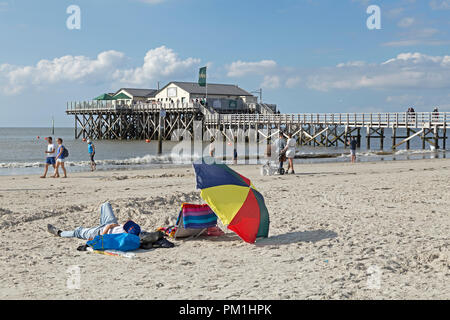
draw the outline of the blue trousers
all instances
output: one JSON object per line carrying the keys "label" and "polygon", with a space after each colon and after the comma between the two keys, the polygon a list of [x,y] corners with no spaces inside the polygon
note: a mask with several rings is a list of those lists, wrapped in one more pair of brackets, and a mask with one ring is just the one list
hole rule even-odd
{"label": "blue trousers", "polygon": [[61,237],[68,238],[77,238],[81,239],[88,240],[95,237],[95,236],[99,235],[106,225],[113,224],[118,224],[116,217],[115,217],[111,206],[109,202],[102,203],[100,210],[100,225],[96,227],[89,228],[79,227],[74,230],[70,231],[61,231]]}

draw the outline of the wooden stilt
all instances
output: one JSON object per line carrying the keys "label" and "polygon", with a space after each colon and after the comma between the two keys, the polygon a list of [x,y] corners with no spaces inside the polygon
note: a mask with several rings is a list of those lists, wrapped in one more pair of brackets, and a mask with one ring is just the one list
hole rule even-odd
{"label": "wooden stilt", "polygon": [[370,146],[371,139],[370,141],[371,136],[370,127],[367,127],[367,133],[366,137],[367,143],[367,150],[370,150],[371,149]]}
{"label": "wooden stilt", "polygon": [[439,131],[437,126],[435,126],[434,129],[433,134],[434,132],[434,140],[436,148],[437,149],[439,149]]}
{"label": "wooden stilt", "polygon": [[444,126],[443,133],[443,150],[446,150],[446,142],[447,138],[446,133],[446,129]]}
{"label": "wooden stilt", "polygon": [[396,146],[396,127],[392,127],[392,149],[396,149],[395,144]]}
{"label": "wooden stilt", "polygon": [[[410,140],[409,138],[406,142],[406,150],[409,150],[410,148]],[[408,128],[406,129],[407,135],[406,133],[407,137],[410,137],[410,132],[411,132],[410,128]]]}

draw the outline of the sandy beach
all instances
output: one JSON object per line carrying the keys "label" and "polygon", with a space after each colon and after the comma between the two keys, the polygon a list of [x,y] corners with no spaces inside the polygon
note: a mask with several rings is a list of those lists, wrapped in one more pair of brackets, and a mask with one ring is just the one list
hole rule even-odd
{"label": "sandy beach", "polygon": [[[250,246],[229,231],[220,238],[202,238],[186,241],[174,241],[176,247],[172,249],[158,249],[138,254],[135,260],[76,251],[82,240],[51,237],[45,229],[50,222],[63,229],[73,229],[78,226],[95,226],[98,222],[100,203],[110,201],[120,222],[130,218],[149,231],[169,224],[176,218],[181,202],[201,203],[192,167],[131,171],[117,171],[69,174],[69,179],[41,179],[37,176],[0,176],[0,230],[2,235],[0,299],[450,299],[450,159],[348,164],[344,163],[297,165],[295,175],[264,177],[259,174],[259,166],[232,166],[238,171],[249,178],[264,196],[271,218],[270,237]],[[79,289],[66,286],[74,265],[79,267],[81,280]]]}

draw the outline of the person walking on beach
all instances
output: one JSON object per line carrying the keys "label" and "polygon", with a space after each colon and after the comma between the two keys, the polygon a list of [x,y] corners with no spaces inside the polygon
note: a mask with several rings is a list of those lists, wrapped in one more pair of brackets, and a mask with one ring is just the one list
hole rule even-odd
{"label": "person walking on beach", "polygon": [[209,153],[210,157],[214,158],[215,152],[215,147],[214,143],[215,141],[214,137],[211,137],[210,142],[209,149]]}
{"label": "person walking on beach", "polygon": [[63,178],[67,178],[67,173],[66,171],[64,161],[65,163],[65,155],[64,157],[65,151],[64,153],[65,148],[62,143],[63,143],[63,139],[59,138],[57,140],[58,145],[56,159],[56,163],[55,172],[53,176],[51,177],[55,178],[59,178],[60,177],[59,172],[59,168],[60,166],[63,171],[64,175]]}
{"label": "person walking on beach", "polygon": [[350,145],[351,159],[351,163],[355,163],[356,161],[356,154],[357,142],[355,137],[352,137],[352,138],[349,144]]}
{"label": "person walking on beach", "polygon": [[293,171],[290,173],[295,174],[294,169],[293,161],[295,157],[296,141],[293,137],[292,139],[292,133],[288,133],[288,138],[286,146],[283,151],[284,152],[286,153],[286,156],[288,160],[288,167],[286,173],[287,174],[289,173],[289,169],[291,169]]}
{"label": "person walking on beach", "polygon": [[122,225],[118,224],[117,218],[115,216],[110,203],[105,201],[100,208],[100,223],[98,226],[89,228],[81,227],[68,231],[63,231],[56,227],[50,224],[47,225],[47,231],[56,236],[64,238],[76,238],[86,240],[92,240],[98,235],[127,233],[139,236],[141,229],[139,225],[130,220]]}
{"label": "person walking on beach", "polygon": [[285,155],[286,142],[284,138],[284,135],[282,131],[280,131],[279,135],[279,139],[277,139],[275,143],[276,149],[276,154],[278,155],[279,163],[279,172],[281,173],[283,166],[284,161],[286,161],[286,153]]}
{"label": "person walking on beach", "polygon": [[88,148],[88,152],[90,157],[91,165],[91,171],[97,170],[96,169],[96,164],[94,159],[95,153],[95,147],[90,139],[87,140]]}
{"label": "person walking on beach", "polygon": [[46,157],[45,169],[44,174],[39,178],[46,178],[47,173],[50,165],[55,169],[56,160],[55,159],[55,146],[53,143],[52,137],[48,137],[47,140],[48,145],[47,146],[47,151],[45,151]]}

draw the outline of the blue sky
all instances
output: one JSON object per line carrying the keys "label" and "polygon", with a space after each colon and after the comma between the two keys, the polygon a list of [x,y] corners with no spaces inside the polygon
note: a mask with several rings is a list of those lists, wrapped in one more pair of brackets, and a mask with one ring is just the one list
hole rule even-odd
{"label": "blue sky", "polygon": [[[196,81],[199,67],[207,64],[209,82],[238,84],[249,92],[263,87],[263,101],[277,104],[283,113],[316,112],[377,112],[402,111],[414,104],[416,111],[430,111],[435,105],[450,112],[450,0],[280,0],[276,1],[236,0],[46,0],[42,1],[0,0],[0,126],[48,126],[53,115],[58,126],[72,126],[74,120],[64,114],[66,101],[90,99],[102,93],[114,91],[121,87],[155,88],[158,80],[163,84],[171,80]],[[66,27],[67,9],[72,4],[81,8],[81,30],[70,30]],[[381,8],[381,30],[368,30],[366,22],[370,15],[365,12],[370,4]]]}

